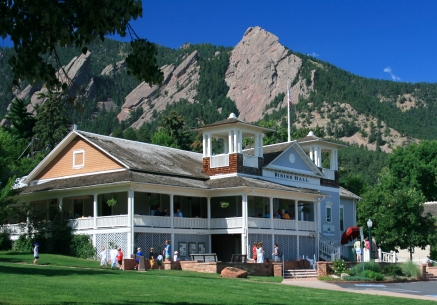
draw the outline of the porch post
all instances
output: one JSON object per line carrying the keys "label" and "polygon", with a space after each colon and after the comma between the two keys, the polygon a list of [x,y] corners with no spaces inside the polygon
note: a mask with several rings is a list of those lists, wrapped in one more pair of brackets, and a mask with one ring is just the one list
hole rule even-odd
{"label": "porch post", "polygon": [[128,228],[130,228],[130,230],[127,235],[128,235],[128,241],[127,245],[128,249],[127,254],[129,256],[135,252],[133,252],[134,240],[134,228],[133,224],[134,204],[134,191],[129,189],[128,194]]}
{"label": "porch post", "polygon": [[209,197],[207,197],[207,226],[208,230],[212,229],[211,228],[211,198]]}
{"label": "porch post", "polygon": [[97,225],[98,207],[98,194],[93,194],[93,228],[96,229],[97,229]]}
{"label": "porch post", "polygon": [[298,200],[294,200],[295,204],[294,207],[295,205],[295,216],[296,224],[296,228],[295,228],[297,232],[299,230],[298,221],[299,221],[298,206]]}
{"label": "porch post", "polygon": [[247,194],[243,194],[242,199],[242,229],[243,229],[241,242],[242,242],[241,246],[242,250],[242,254],[247,254],[247,231],[248,227],[247,222],[247,204],[248,198]]}
{"label": "porch post", "polygon": [[274,219],[273,202],[273,197],[270,197],[269,200],[270,217],[270,223],[271,229],[274,229]]}
{"label": "porch post", "polygon": [[58,198],[58,205],[61,212],[62,212],[63,200],[62,196],[61,198]]}
{"label": "porch post", "polygon": [[[170,209],[171,225],[171,229],[174,229],[174,195],[172,194],[170,194]],[[173,236],[172,234],[172,238],[173,239]],[[172,240],[172,242],[174,241]]]}

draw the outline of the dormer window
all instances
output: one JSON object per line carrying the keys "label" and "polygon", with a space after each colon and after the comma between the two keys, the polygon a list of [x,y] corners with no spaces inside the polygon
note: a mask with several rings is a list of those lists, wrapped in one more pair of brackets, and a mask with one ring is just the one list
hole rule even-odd
{"label": "dormer window", "polygon": [[73,169],[80,169],[84,167],[85,159],[85,152],[82,148],[82,150],[77,150],[73,151]]}

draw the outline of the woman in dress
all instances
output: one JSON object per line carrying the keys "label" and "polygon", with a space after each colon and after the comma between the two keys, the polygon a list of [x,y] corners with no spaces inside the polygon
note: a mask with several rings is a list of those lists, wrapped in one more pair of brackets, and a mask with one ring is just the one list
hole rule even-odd
{"label": "woman in dress", "polygon": [[257,246],[257,263],[264,263],[264,256],[263,243],[261,242],[259,242]]}
{"label": "woman in dress", "polygon": [[252,250],[252,257],[255,262],[257,262],[257,242],[254,242],[254,244]]}

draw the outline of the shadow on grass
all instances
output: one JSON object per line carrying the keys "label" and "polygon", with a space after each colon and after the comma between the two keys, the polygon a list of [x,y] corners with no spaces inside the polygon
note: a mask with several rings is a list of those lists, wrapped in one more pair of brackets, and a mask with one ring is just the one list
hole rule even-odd
{"label": "shadow on grass", "polygon": [[19,265],[9,266],[5,265],[1,266],[1,270],[3,274],[33,275],[39,275],[51,277],[54,276],[59,276],[82,275],[94,275],[111,274],[116,273],[121,271],[113,270],[89,269],[57,267],[56,268],[48,268],[44,265],[31,266],[24,264],[17,264]]}

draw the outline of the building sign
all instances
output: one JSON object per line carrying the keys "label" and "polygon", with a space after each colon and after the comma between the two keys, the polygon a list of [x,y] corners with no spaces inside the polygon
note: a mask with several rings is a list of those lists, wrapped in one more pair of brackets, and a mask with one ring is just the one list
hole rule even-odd
{"label": "building sign", "polygon": [[277,179],[287,180],[291,182],[295,182],[309,184],[319,184],[319,179],[316,179],[296,174],[286,173],[274,171],[269,171],[265,170],[263,173],[263,176],[276,178]]}

